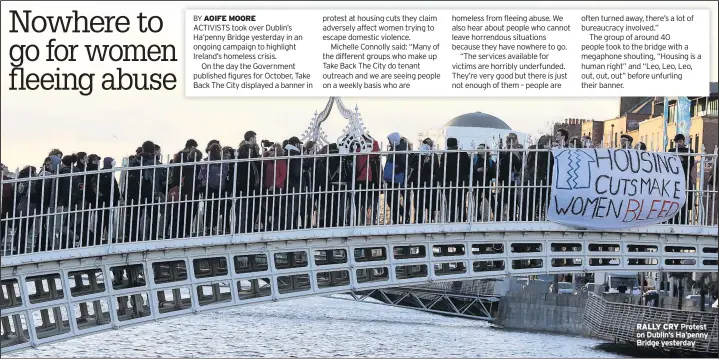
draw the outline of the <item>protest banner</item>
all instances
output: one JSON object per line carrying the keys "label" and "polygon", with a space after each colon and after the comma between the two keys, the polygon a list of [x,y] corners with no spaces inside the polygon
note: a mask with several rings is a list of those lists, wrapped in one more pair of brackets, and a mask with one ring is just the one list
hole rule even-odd
{"label": "protest banner", "polygon": [[553,177],[548,215],[548,220],[567,225],[593,229],[622,229],[661,223],[673,218],[684,205],[686,198],[686,176],[679,157],[674,154],[618,149],[554,149],[552,152],[554,159]]}

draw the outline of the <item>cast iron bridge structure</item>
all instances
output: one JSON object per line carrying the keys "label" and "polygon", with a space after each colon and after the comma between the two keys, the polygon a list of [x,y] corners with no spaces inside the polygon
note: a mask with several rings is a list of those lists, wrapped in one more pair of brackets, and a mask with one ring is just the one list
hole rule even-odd
{"label": "cast iron bridge structure", "polygon": [[[497,183],[476,185],[472,182],[463,188],[450,184],[429,188],[390,188],[339,184],[300,193],[264,191],[257,193],[240,193],[234,184],[231,194],[215,197],[204,187],[201,195],[141,203],[109,201],[105,208],[97,197],[83,203],[94,203],[84,208],[53,206],[49,210],[15,211],[3,220],[0,339],[3,353],[79,336],[228,307],[342,293],[363,297],[375,290],[393,288],[394,292],[425,283],[575,272],[652,271],[683,272],[717,272],[717,227],[715,211],[716,190],[696,189],[693,197],[698,203],[681,224],[670,218],[667,223],[614,231],[598,231],[570,227],[547,221],[541,202],[548,187],[540,182],[515,187],[516,214],[506,210],[512,203],[497,197],[502,195]],[[109,175],[120,180],[120,192],[127,193],[127,177],[139,169],[123,167],[84,173],[46,175],[3,181],[14,186],[16,204],[29,187],[41,191],[57,189],[65,178],[92,184],[92,176]],[[188,163],[139,167],[170,178],[174,168],[187,169]],[[238,170],[245,159],[223,160]],[[313,163],[324,155],[310,155],[296,157]],[[196,162],[188,166],[207,166],[209,162]],[[278,161],[284,158],[276,157],[257,161]],[[393,202],[396,195],[405,202]]]}

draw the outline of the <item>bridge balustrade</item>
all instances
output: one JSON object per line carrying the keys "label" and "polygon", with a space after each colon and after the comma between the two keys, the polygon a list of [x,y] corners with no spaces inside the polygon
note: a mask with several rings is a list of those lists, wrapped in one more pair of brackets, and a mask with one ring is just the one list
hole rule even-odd
{"label": "bridge balustrade", "polygon": [[[12,185],[12,198],[2,200],[12,206],[4,208],[1,223],[2,253],[7,259],[16,256],[32,257],[42,253],[140,243],[149,244],[184,239],[279,233],[299,233],[322,229],[375,229],[390,226],[408,228],[405,233],[420,232],[426,225],[470,224],[474,230],[505,231],[523,225],[524,230],[543,228],[536,225],[545,224],[550,193],[548,161],[540,160],[552,155],[545,150],[508,149],[465,151],[422,151],[308,154],[292,156],[189,161],[169,164],[144,164],[139,167],[123,167],[94,171],[32,174],[28,172],[15,179],[3,180],[3,185]],[[717,228],[716,154],[690,154],[696,158],[696,172],[687,173],[687,204],[681,214],[658,226],[671,232],[678,228]],[[590,260],[589,266],[612,266],[620,246],[602,243],[589,246],[588,251],[602,254],[603,258]],[[512,253],[526,253],[527,260],[513,260],[512,268],[531,268],[547,258],[531,258],[532,247],[514,248]],[[566,254],[561,258],[551,258],[552,266],[580,266],[581,259]],[[511,173],[503,176],[501,166],[495,165],[497,157],[509,153]],[[631,246],[645,256],[630,264],[640,266],[653,262],[651,251]],[[406,163],[403,170],[394,165],[394,180],[384,181],[387,160],[393,163]],[[668,265],[682,265],[681,247],[665,247],[664,253],[676,253],[677,261],[667,260]],[[579,249],[562,244],[561,252]],[[472,247],[471,252],[490,250]],[[408,258],[416,254],[402,252]],[[512,161],[522,164],[513,168]]]}

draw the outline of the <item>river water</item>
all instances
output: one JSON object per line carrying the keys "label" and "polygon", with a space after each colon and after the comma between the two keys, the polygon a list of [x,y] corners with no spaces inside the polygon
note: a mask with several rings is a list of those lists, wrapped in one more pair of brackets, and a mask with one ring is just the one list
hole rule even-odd
{"label": "river water", "polygon": [[577,337],[510,331],[493,328],[486,322],[441,316],[409,309],[323,297],[314,297],[288,301],[244,306],[213,311],[96,334],[8,354],[4,354],[2,358],[21,357],[54,358],[61,357],[131,357],[135,358],[204,357],[442,357],[556,357],[610,358],[618,355],[594,349],[598,341]]}

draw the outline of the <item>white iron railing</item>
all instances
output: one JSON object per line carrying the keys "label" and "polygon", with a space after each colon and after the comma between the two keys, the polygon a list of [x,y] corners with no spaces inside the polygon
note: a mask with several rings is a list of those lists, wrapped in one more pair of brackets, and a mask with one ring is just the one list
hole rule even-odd
{"label": "white iron railing", "polygon": [[[10,256],[123,243],[198,237],[302,230],[318,228],[363,227],[390,225],[413,225],[453,223],[546,222],[546,210],[549,200],[549,149],[483,149],[472,151],[395,151],[391,152],[303,154],[292,151],[289,156],[275,156],[268,151],[253,158],[224,159],[209,161],[196,157],[169,164],[139,163],[140,167],[122,167],[91,171],[74,172],[73,168],[54,168],[55,173],[35,175],[30,168],[15,179],[3,180],[2,184],[12,186],[12,198],[2,198],[3,208],[1,232],[3,255]],[[687,204],[678,216],[663,224],[669,226],[717,227],[717,153],[711,154],[693,154],[697,169],[687,172]],[[384,166],[389,157],[396,164],[404,163],[405,175],[396,177],[400,183],[388,183],[382,179]]]}

